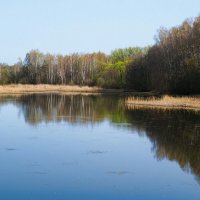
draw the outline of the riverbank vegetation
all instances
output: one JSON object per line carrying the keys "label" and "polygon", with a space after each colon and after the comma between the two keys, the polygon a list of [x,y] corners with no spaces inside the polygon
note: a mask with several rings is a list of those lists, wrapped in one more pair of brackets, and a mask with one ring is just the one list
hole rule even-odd
{"label": "riverbank vegetation", "polygon": [[68,55],[60,55],[44,54],[37,50],[33,50],[28,53],[23,61],[22,60],[11,66],[4,64],[0,64],[0,84],[49,84],[91,86],[96,86],[104,88],[122,88],[131,89],[135,91],[143,92],[154,91],[162,93],[187,94],[200,94],[200,16],[194,19],[185,21],[179,26],[169,29],[161,28],[157,34],[155,46],[141,48],[137,47],[131,47],[123,49],[117,49],[112,51],[110,55],[101,52],[84,54],[80,54],[76,53]]}
{"label": "riverbank vegetation", "polygon": [[200,98],[198,97],[175,97],[166,95],[162,97],[150,97],[146,98],[140,97],[129,97],[126,101],[126,106],[130,109],[135,109],[135,107],[145,107],[161,109],[167,110],[165,109],[190,109],[198,111],[200,111]]}
{"label": "riverbank vegetation", "polygon": [[9,85],[1,85],[0,88],[0,94],[17,94],[36,93],[49,93],[47,92],[54,93],[96,93],[105,92],[108,90],[102,88],[94,87],[83,86],[81,87],[76,85],[70,86],[72,85],[58,85],[40,84],[35,85],[27,84],[11,84]]}

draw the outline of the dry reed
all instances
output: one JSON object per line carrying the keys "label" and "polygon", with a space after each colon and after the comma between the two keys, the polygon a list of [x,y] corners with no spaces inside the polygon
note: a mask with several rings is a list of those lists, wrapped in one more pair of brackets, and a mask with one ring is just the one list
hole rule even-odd
{"label": "dry reed", "polygon": [[196,96],[197,97],[189,97],[191,96],[185,97],[174,97],[166,95],[160,98],[156,97],[143,98],[139,97],[130,97],[126,100],[126,104],[129,109],[134,109],[134,107],[147,107],[163,109],[189,109],[200,110],[200,97]]}
{"label": "dry reed", "polygon": [[67,85],[47,85],[43,84],[33,85],[13,84],[11,85],[1,85],[0,88],[0,94],[17,94],[36,93],[44,93],[49,92],[60,93],[64,92],[62,93],[99,93],[103,91],[103,89],[96,87],[82,86],[84,87],[73,85],[75,86]]}

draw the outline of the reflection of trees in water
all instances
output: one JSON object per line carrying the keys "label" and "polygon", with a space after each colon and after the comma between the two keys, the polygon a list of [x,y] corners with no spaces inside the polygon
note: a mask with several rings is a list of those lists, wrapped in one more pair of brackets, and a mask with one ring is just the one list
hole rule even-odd
{"label": "reflection of trees in water", "polygon": [[77,123],[75,122],[84,123],[93,123],[101,121],[106,118],[114,120],[116,115],[122,114],[121,109],[119,109],[119,104],[118,97],[114,98],[110,96],[100,96],[92,95],[88,96],[78,95],[60,95],[52,94],[44,95],[29,95],[21,96],[18,100],[18,104],[25,117],[25,120],[29,123],[34,125],[43,122],[53,122],[51,121],[57,122],[66,121],[72,123]]}
{"label": "reflection of trees in water", "polygon": [[43,122],[57,122],[64,121],[72,123],[93,123],[103,121],[104,119],[108,119],[113,122],[129,122],[133,128],[146,134],[153,144],[153,150],[158,160],[166,158],[169,160],[177,161],[182,169],[186,171],[191,171],[200,180],[200,113],[197,113],[189,111],[183,111],[176,110],[172,111],[168,111],[141,109],[128,110],[124,107],[120,98],[116,96],[87,96],[75,95],[71,96],[65,95],[59,95],[53,94],[45,95],[39,94],[41,95],[26,95],[24,96],[0,98],[0,105],[6,102],[11,102],[19,107],[19,108],[25,117],[26,122],[34,125]]}
{"label": "reflection of trees in water", "polygon": [[181,168],[186,171],[190,171],[196,175],[200,180],[200,114],[193,112],[176,110],[172,111],[151,110],[147,109],[134,109],[136,110],[126,111],[126,116],[131,123],[134,128],[142,129],[146,134],[153,144],[153,150],[159,160],[166,158],[169,160],[173,160],[178,162]]}

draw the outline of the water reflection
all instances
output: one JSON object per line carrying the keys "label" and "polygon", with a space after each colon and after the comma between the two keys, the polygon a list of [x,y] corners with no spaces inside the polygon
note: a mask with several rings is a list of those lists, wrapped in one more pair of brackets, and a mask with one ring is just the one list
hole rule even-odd
{"label": "water reflection", "polygon": [[117,122],[121,122],[124,116],[122,106],[120,108],[120,102],[119,97],[115,96],[114,98],[110,96],[102,96],[92,95],[88,96],[78,95],[70,95],[72,96],[64,95],[60,95],[50,94],[46,95],[29,95],[21,96],[17,98],[16,104],[20,109],[24,116],[26,121],[27,122],[33,125],[37,125],[38,123],[45,122],[57,122],[66,121],[72,123],[95,123],[100,122],[107,118]]}
{"label": "water reflection", "polygon": [[153,145],[152,149],[155,155],[158,160],[165,159],[176,161],[184,171],[190,172],[194,174],[199,182],[200,178],[200,113],[196,112],[180,110],[170,111],[153,110],[137,108],[133,110],[129,110],[124,106],[122,97],[114,96],[89,96],[73,95],[69,96],[65,95],[48,94],[48,95],[43,94],[41,95],[29,95],[13,97],[1,97],[0,102],[1,106],[7,103],[15,104],[23,115],[26,122],[32,125],[36,125],[42,122],[60,122],[64,121],[75,125],[77,123],[99,123],[105,120],[109,120],[114,126],[121,125],[125,128],[130,129],[137,129],[137,132],[144,134],[149,138]]}
{"label": "water reflection", "polygon": [[125,115],[132,124],[133,127],[143,131],[146,135],[151,141],[153,145],[152,149],[155,153],[157,159],[161,160],[166,158],[169,160],[177,161],[181,168],[186,171],[195,174],[199,182],[200,178],[200,114],[195,112],[179,110],[169,111],[142,109],[136,109],[131,111],[127,110]]}

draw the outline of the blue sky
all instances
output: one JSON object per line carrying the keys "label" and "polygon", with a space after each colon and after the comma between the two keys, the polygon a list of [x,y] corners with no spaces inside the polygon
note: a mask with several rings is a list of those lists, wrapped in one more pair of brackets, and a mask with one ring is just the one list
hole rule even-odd
{"label": "blue sky", "polygon": [[0,62],[5,62],[11,64],[16,62],[20,56],[23,60],[26,53],[32,49],[38,49],[45,53],[62,54],[66,54],[75,52],[84,53],[96,51],[101,51],[108,53],[113,49],[131,46],[144,46],[154,44],[154,37],[161,26],[169,27],[181,24],[183,20],[200,15],[200,0],[16,0],[10,1],[0,0]]}

